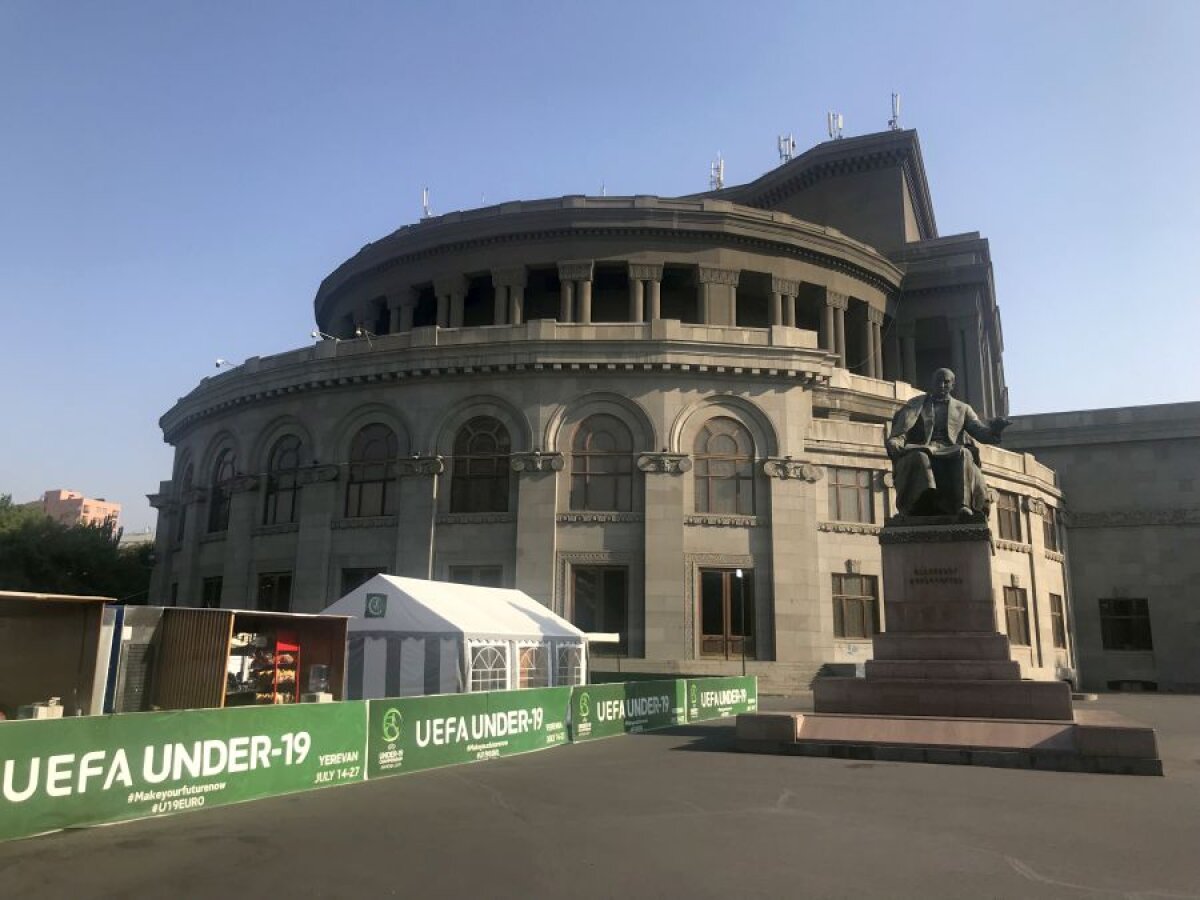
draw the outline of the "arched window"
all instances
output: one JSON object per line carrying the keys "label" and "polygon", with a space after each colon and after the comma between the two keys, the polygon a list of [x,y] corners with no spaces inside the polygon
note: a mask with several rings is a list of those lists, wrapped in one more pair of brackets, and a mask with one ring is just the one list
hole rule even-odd
{"label": "arched window", "polygon": [[181,545],[185,536],[187,512],[189,501],[188,496],[193,487],[194,474],[193,466],[189,463],[184,470],[180,485],[177,512],[175,524],[174,541],[176,545]]}
{"label": "arched window", "polygon": [[695,508],[698,513],[753,515],[755,511],[754,484],[754,446],[750,432],[740,423],[731,417],[715,417],[707,422],[697,436],[694,445],[695,469]]}
{"label": "arched window", "polygon": [[492,417],[476,417],[467,422],[459,431],[454,440],[450,508],[453,513],[507,512],[509,503],[509,479],[510,471],[508,457],[511,449],[509,434],[502,423]]}
{"label": "arched window", "polygon": [[263,521],[264,525],[286,524],[296,522],[298,492],[297,471],[300,465],[301,440],[296,435],[286,435],[276,442],[269,456]]}
{"label": "arched window", "polygon": [[228,448],[221,450],[213,465],[210,489],[208,533],[227,531],[229,522],[232,491],[232,480],[236,474],[234,453],[232,449]]}
{"label": "arched window", "polygon": [[398,443],[394,433],[387,425],[371,424],[360,430],[351,443],[345,516],[349,518],[396,514],[396,459],[398,455]]}
{"label": "arched window", "polygon": [[573,443],[570,498],[570,508],[574,510],[609,511],[629,511],[632,507],[633,442],[631,433],[624,423],[612,415],[598,414],[585,419],[577,429]]}

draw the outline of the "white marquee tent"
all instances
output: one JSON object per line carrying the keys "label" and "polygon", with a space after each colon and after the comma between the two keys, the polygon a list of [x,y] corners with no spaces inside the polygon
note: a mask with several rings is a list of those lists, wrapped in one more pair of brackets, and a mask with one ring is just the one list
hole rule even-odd
{"label": "white marquee tent", "polygon": [[328,607],[325,613],[349,616],[346,679],[346,699],[392,697],[582,684],[586,683],[587,639],[582,631],[522,591],[472,586],[379,574]]}

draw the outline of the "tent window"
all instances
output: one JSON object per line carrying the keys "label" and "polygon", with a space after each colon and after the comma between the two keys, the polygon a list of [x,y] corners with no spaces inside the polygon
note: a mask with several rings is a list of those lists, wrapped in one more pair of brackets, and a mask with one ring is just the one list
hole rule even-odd
{"label": "tent window", "polygon": [[507,688],[507,663],[503,648],[491,646],[473,648],[471,672],[471,691],[503,690]]}
{"label": "tent window", "polygon": [[518,687],[523,688],[536,688],[549,686],[548,652],[546,646],[520,648],[520,666]]}
{"label": "tent window", "polygon": [[581,662],[581,649],[577,646],[558,646],[556,657],[555,684],[559,686],[571,686],[581,684],[582,667]]}

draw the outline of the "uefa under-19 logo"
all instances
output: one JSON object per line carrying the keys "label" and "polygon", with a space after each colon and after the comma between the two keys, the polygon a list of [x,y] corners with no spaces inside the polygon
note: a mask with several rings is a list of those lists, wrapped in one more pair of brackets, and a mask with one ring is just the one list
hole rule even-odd
{"label": "uefa under-19 logo", "polygon": [[587,719],[590,715],[590,695],[587,691],[580,693],[577,708],[580,719]]}
{"label": "uefa under-19 logo", "polygon": [[403,718],[401,711],[394,707],[387,710],[382,717],[381,726],[381,735],[384,741],[391,743],[398,741],[401,735]]}

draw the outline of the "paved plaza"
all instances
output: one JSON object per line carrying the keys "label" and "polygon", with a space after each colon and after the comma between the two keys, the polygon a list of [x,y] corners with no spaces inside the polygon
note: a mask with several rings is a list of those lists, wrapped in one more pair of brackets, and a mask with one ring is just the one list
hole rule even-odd
{"label": "paved plaza", "polygon": [[[732,719],[577,745],[530,755],[146,821],[62,833],[0,845],[0,896],[24,898],[388,897],[689,897],[1200,898],[1200,696],[1106,695],[1087,706],[1112,710],[1158,727],[1166,777],[1131,777],[747,755],[728,752],[734,735]],[[767,699],[765,709],[805,709],[811,701]]]}

